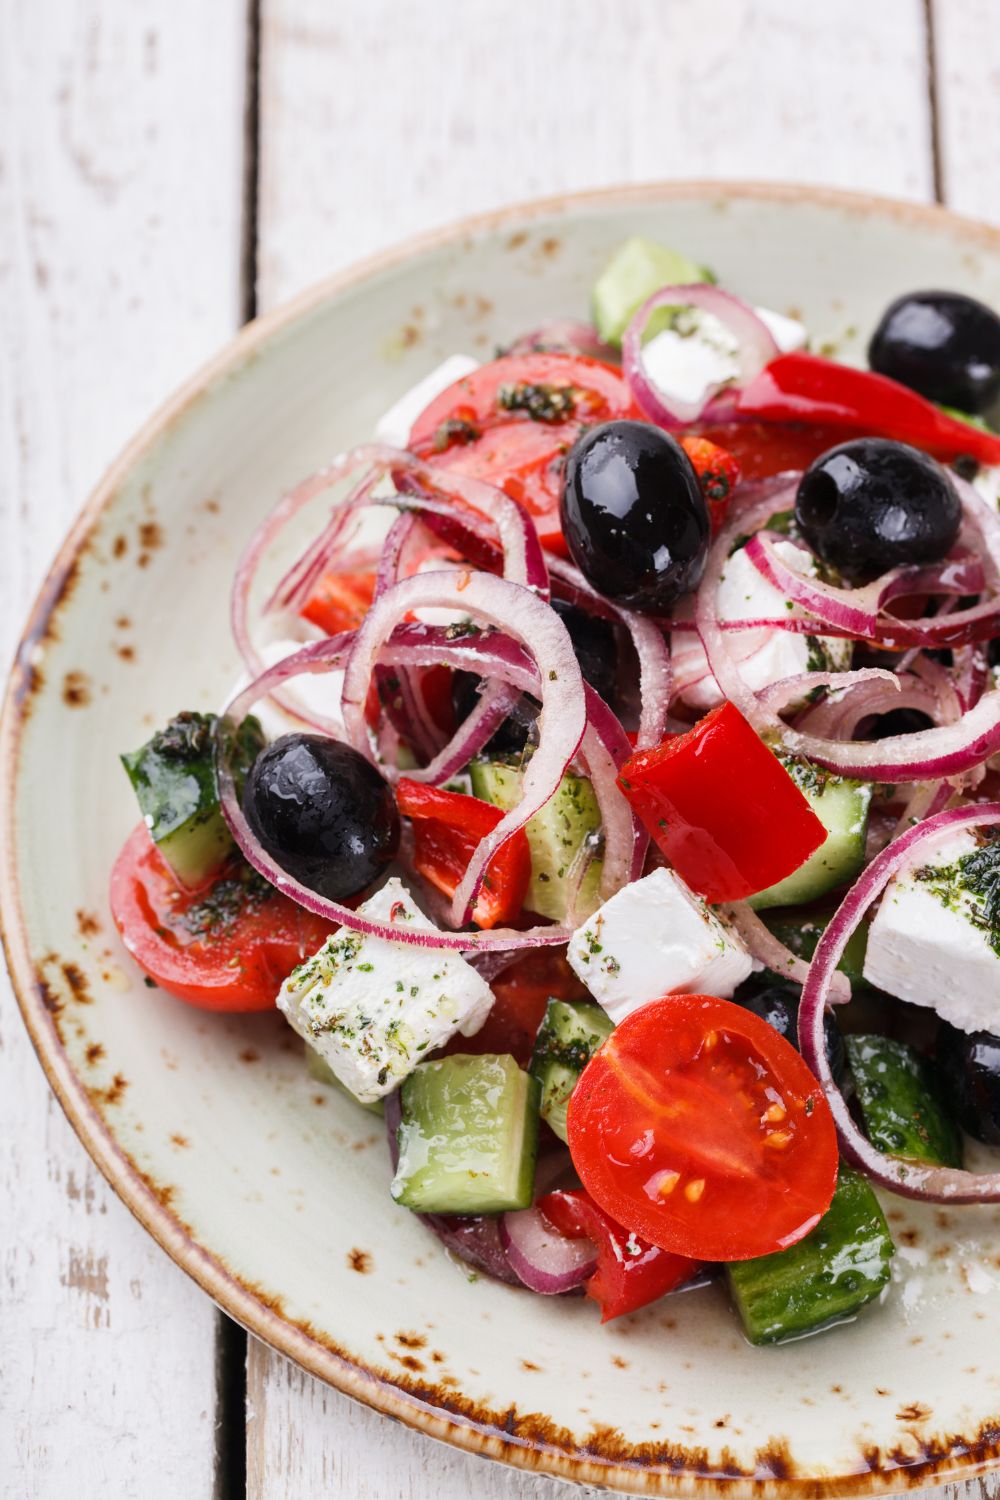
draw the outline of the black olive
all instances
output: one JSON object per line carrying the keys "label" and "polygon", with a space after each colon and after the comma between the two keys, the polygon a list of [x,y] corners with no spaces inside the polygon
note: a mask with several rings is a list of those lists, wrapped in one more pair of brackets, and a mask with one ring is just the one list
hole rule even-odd
{"label": "black olive", "polygon": [[946,471],[916,448],[881,438],[859,438],[832,448],[815,459],[799,481],[794,515],[802,534],[817,556],[854,582],[866,580],[899,565],[931,563],[945,558],[958,536],[962,506]]}
{"label": "black olive", "polygon": [[[751,981],[745,991],[741,988],[736,997],[740,1004],[764,1020],[798,1050],[798,1019],[800,996],[798,991],[781,984],[768,985],[762,988],[755,987],[755,981]],[[828,1012],[823,1019],[827,1053],[834,1078],[839,1084],[843,1078],[846,1066],[846,1054],[841,1033]]]}
{"label": "black olive", "polygon": [[644,612],[665,613],[678,598],[694,589],[702,576],[709,543],[709,522],[706,504],[691,462],[677,442],[662,430],[641,421],[619,420],[596,426],[581,436],[568,454],[561,506],[562,530],[573,558],[592,585],[605,596]]}
{"label": "black olive", "polygon": [[986,305],[964,294],[926,290],[897,298],[886,310],[869,344],[870,368],[913,389],[929,399],[971,414],[980,414],[989,409],[1000,395],[1000,318]]}
{"label": "black olive", "polygon": [[988,644],[987,652],[988,664],[992,667],[1000,666],[1000,637],[994,637]]}
{"label": "black olive", "polygon": [[1000,1145],[1000,1036],[984,1031],[969,1033],[944,1023],[938,1037],[937,1054],[949,1110],[971,1136],[989,1145]]}
{"label": "black olive", "polygon": [[246,817],[264,848],[291,876],[330,900],[341,900],[366,888],[393,857],[398,846],[399,824],[393,793],[376,768],[353,748],[321,735],[288,734],[271,743],[257,758],[244,788],[243,804]]}
{"label": "black olive", "polygon": [[[611,706],[615,701],[618,663],[614,631],[610,623],[562,600],[553,599],[550,604],[566,626],[583,678]],[[498,728],[486,746],[487,753],[502,755],[519,753],[524,747],[531,727],[537,717],[540,707],[537,701],[526,694],[513,712]],[[476,705],[481,688],[481,679],[471,672],[455,671],[452,680],[452,702],[457,723],[464,722]]]}

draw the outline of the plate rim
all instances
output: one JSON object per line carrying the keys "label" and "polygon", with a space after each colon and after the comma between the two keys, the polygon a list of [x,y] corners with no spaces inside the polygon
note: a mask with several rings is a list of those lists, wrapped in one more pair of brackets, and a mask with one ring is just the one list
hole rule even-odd
{"label": "plate rim", "polygon": [[32,656],[65,599],[93,528],[133,468],[215,382],[235,370],[278,333],[354,286],[419,256],[480,235],[594,207],[690,199],[804,203],[949,229],[1000,254],[1000,228],[935,205],[797,183],[707,178],[636,183],[533,198],[464,217],[423,232],[360,259],[247,323],[149,416],[92,488],[47,572],[17,644],[0,715],[0,844],[11,852],[0,864],[0,939],[20,1013],[46,1078],[76,1135],[114,1192],[164,1251],[225,1312],[249,1332],[327,1384],[418,1431],[463,1450],[535,1472],[641,1495],[759,1497],[769,1500],[799,1500],[818,1495],[858,1495],[979,1475],[1000,1464],[1000,1423],[966,1439],[950,1439],[950,1451],[894,1459],[887,1465],[827,1476],[786,1476],[773,1470],[731,1477],[702,1467],[648,1466],[622,1452],[601,1454],[599,1440],[572,1453],[547,1437],[515,1434],[439,1390],[422,1396],[418,1383],[392,1379],[345,1352],[316,1331],[285,1316],[275,1299],[238,1277],[221,1258],[203,1247],[169,1204],[168,1195],[143,1173],[118,1143],[72,1065],[44,999],[42,977],[32,961],[15,862],[15,793],[21,740],[35,686]]}

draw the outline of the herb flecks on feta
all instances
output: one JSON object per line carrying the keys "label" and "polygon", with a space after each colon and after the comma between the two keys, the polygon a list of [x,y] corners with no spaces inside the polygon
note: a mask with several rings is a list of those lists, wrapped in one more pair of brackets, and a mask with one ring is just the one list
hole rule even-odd
{"label": "herb flecks on feta", "polygon": [[[448,1041],[456,1032],[471,1036],[481,1027],[494,1001],[490,988],[474,968],[455,952],[413,946],[340,928],[312,958],[296,968],[282,986],[277,1003],[295,1030],[324,1058],[339,1081],[362,1102],[371,1102],[393,1091],[427,1053]],[[359,908],[359,912],[378,921],[435,930],[400,881],[394,878]]]}
{"label": "herb flecks on feta", "polygon": [[719,918],[673,871],[661,868],[622,889],[573,935],[568,948],[569,963],[597,1001],[616,1023],[647,1002],[668,993],[707,993],[727,999],[752,970],[752,959],[736,935]]}
{"label": "herb flecks on feta", "polygon": [[963,829],[935,848],[931,856],[913,861],[890,880],[869,932],[864,974],[867,981],[905,1001],[934,1009],[942,1017],[964,1031],[997,1030],[1000,1023],[1000,839]]}

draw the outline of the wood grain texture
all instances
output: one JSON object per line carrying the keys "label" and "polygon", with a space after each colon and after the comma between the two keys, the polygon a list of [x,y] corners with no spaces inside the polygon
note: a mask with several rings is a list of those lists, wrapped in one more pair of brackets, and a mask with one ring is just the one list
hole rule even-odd
{"label": "wood grain texture", "polygon": [[512,6],[508,0],[418,0],[408,5],[379,0],[264,0],[262,14],[259,287],[262,305],[270,305],[321,275],[392,241],[459,215],[520,198],[623,181],[675,177],[723,176],[813,181],[927,199],[932,186],[923,0],[842,0],[836,5],[801,5],[789,0],[628,0],[582,7],[574,0]]}
{"label": "wood grain texture", "polygon": [[[630,180],[700,176],[798,179],[928,200],[933,188],[925,19],[921,0],[843,0],[836,6],[807,6],[788,0],[619,0],[616,5],[582,7],[574,0],[513,7],[508,0],[423,0],[405,6],[383,0],[262,0],[258,305],[265,310],[327,272],[420,229],[510,200]],[[349,1497],[353,1500],[539,1500],[576,1490],[455,1453],[353,1405],[251,1339],[248,1360],[248,1494],[251,1499]]]}
{"label": "wood grain texture", "polygon": [[997,7],[991,0],[929,0],[932,6],[937,106],[937,131],[942,197],[955,210],[1000,224],[1000,185],[998,181],[997,152],[1000,141],[1000,32]]}
{"label": "wood grain texture", "polygon": [[[8,0],[0,10],[0,648],[6,660],[49,557],[96,477],[150,409],[233,329],[238,321],[244,40],[243,0],[129,0]],[[64,1500],[67,1495],[206,1500],[213,1493],[215,1466],[215,1336],[217,1313],[130,1217],[93,1168],[48,1091],[3,976],[0,980],[0,1200],[4,1225],[0,1301],[4,1340],[0,1371],[0,1492],[40,1500]]]}

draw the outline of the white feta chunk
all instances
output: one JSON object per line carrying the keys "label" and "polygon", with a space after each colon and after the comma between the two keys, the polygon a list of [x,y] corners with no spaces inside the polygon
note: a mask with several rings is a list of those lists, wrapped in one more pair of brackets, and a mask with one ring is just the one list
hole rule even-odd
{"label": "white feta chunk", "polygon": [[[745,682],[756,692],[778,681],[812,670],[843,670],[850,666],[852,643],[834,638],[808,636],[778,629],[733,634],[731,639]],[[786,597],[759,573],[742,548],[732,554],[721,575],[717,598],[719,618],[726,621],[781,618],[789,609]],[[680,697],[693,708],[707,710],[723,702],[723,696],[709,670],[705,652],[695,632],[674,632],[671,650],[674,675]],[[811,554],[791,541],[777,542],[775,552],[789,566],[803,575],[816,576],[816,566]]]}
{"label": "white feta chunk", "polygon": [[643,1005],[668,993],[705,993],[728,999],[752,970],[753,961],[739,938],[671,869],[660,868],[619,891],[574,933],[567,952],[571,967],[615,1023]]}
{"label": "white feta chunk", "polygon": [[[295,969],[282,986],[276,1002],[297,1033],[324,1058],[339,1081],[361,1102],[371,1102],[392,1092],[428,1052],[444,1044],[457,1032],[468,1036],[480,1029],[494,1001],[489,984],[455,951],[420,947],[362,934],[344,927],[334,932],[314,957]],[[358,908],[362,914],[382,922],[435,931],[398,878],[394,878]]]}
{"label": "white feta chunk", "polygon": [[[689,402],[701,401],[710,389],[732,382],[738,377],[737,341],[717,317],[693,308],[684,308],[675,313],[669,326],[654,335],[643,348],[643,360],[647,375],[664,394]],[[756,312],[771,332],[781,352],[789,352],[803,347],[807,341],[807,330],[799,321],[763,308],[755,308]]]}
{"label": "white feta chunk", "polygon": [[870,928],[864,970],[864,979],[902,1000],[934,1009],[943,1019],[964,1030],[1000,1030],[1000,957],[990,942],[990,929],[984,917],[984,897],[969,889],[963,879],[963,862],[982,848],[972,830],[961,830],[926,854],[916,850],[913,861],[897,873],[889,883]]}
{"label": "white feta chunk", "polygon": [[478,361],[463,354],[455,354],[450,356],[398,399],[376,423],[375,434],[377,441],[399,448],[408,446],[413,425],[426,407],[452,384],[478,368]]}

